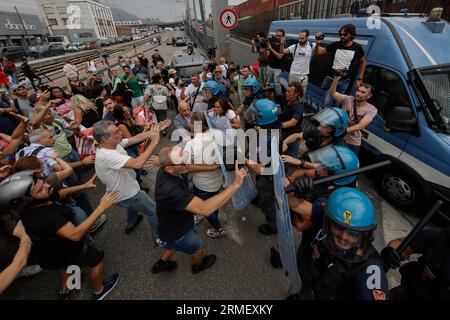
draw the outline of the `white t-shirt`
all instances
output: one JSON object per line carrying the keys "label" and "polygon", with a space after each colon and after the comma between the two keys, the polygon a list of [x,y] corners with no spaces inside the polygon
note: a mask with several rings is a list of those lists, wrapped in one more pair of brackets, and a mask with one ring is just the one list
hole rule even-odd
{"label": "white t-shirt", "polygon": [[95,63],[92,59],[91,61],[87,62],[87,68],[89,72],[95,72],[97,71]]}
{"label": "white t-shirt", "polygon": [[[194,100],[194,97],[198,89],[198,87],[195,87],[191,82],[185,89],[185,93],[186,97],[188,95],[191,97],[189,102],[190,106]],[[204,83],[201,83],[200,88],[200,89],[195,100],[195,102],[194,106],[198,104],[201,104],[204,98],[203,92],[202,88],[203,88]]]}
{"label": "white t-shirt", "polygon": [[[196,134],[194,138],[185,144],[184,151],[187,155],[187,159],[192,164],[213,164],[218,163],[214,140],[212,134],[208,131],[206,132]],[[209,192],[215,192],[219,190],[223,183],[223,174],[220,168],[216,169],[217,170],[206,172],[193,172],[193,180],[194,184],[198,189]]]}
{"label": "white t-shirt", "polygon": [[[295,74],[307,75],[311,72],[309,70],[310,66],[310,62],[313,52],[315,44],[312,45],[308,42],[305,47],[300,45],[299,43],[292,45],[287,49],[295,56],[291,66],[290,73]],[[297,45],[297,50],[295,50],[296,45]],[[294,51],[295,51],[295,55],[294,55]]]}
{"label": "white t-shirt", "polygon": [[106,191],[109,192],[115,190],[119,191],[119,201],[127,200],[136,195],[140,190],[139,184],[136,180],[136,175],[134,170],[129,168],[122,168],[130,158],[124,148],[128,144],[128,139],[123,139],[121,143],[117,146],[115,150],[100,148],[96,150],[95,169],[96,173],[101,182],[106,185]]}

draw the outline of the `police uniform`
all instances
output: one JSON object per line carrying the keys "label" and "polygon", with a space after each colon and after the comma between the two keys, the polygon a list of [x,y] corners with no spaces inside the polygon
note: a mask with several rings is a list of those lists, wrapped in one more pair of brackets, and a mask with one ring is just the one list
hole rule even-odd
{"label": "police uniform", "polygon": [[[365,247],[363,256],[356,255],[356,247],[345,250],[334,250],[326,243],[333,243],[327,226],[331,224],[336,225],[336,221],[347,221],[351,226],[352,215],[358,219],[357,209],[342,210],[343,206],[336,208],[343,217],[333,218],[328,217],[327,213],[330,208],[326,209],[322,206],[319,210],[313,210],[311,220],[314,227],[302,233],[302,241],[297,253],[297,260],[299,272],[303,285],[299,298],[324,300],[335,299],[372,300],[387,300],[388,284],[387,279],[380,256],[371,243],[370,233],[365,236],[368,241]],[[336,197],[341,202],[346,193],[354,194],[363,193],[355,189],[346,187],[338,189],[332,193],[328,205],[336,205]],[[338,224],[347,229],[345,225]]]}
{"label": "police uniform", "polygon": [[[410,246],[414,253],[423,254],[417,261],[410,262],[400,267],[401,279],[401,285],[391,290],[390,294],[392,299],[401,300],[409,299],[422,300],[450,299],[450,227],[440,229],[436,228],[423,230],[411,241]],[[426,266],[435,276],[435,280],[426,281],[421,276]]]}

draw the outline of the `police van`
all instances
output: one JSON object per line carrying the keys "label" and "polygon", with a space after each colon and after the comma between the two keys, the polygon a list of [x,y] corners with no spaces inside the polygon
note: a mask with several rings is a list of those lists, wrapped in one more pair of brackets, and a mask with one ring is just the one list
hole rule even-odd
{"label": "police van", "polygon": [[[387,14],[377,18],[362,17],[335,19],[273,21],[268,34],[273,35],[279,27],[285,30],[286,46],[298,42],[298,32],[303,29],[308,29],[310,33],[310,43],[316,42],[314,36],[317,32],[324,32],[326,36],[320,45],[324,46],[339,40],[338,31],[344,24],[351,23],[356,26],[357,35],[354,41],[362,45],[366,55],[367,65],[363,81],[374,85],[374,96],[368,101],[378,109],[378,114],[363,134],[362,156],[366,159],[377,160],[391,159],[394,165],[389,169],[377,173],[377,178],[381,191],[387,200],[402,209],[409,211],[433,200],[438,192],[448,198],[450,194],[450,25],[438,17],[432,18],[417,14]],[[313,56],[311,60],[309,82],[305,99],[307,108],[314,112],[321,110],[326,92],[320,87],[332,65],[331,56],[327,54],[322,56]],[[450,215],[447,210],[447,220]],[[356,92],[353,87],[351,93]]]}

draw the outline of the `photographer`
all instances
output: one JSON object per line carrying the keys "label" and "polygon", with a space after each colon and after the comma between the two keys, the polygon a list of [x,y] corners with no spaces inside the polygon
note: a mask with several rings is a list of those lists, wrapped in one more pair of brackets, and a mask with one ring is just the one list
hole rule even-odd
{"label": "photographer", "polygon": [[[331,54],[333,62],[332,69],[321,85],[322,89],[327,90],[330,88],[334,75],[338,74],[341,78],[337,86],[337,92],[342,93],[349,94],[353,81],[358,73],[358,76],[355,85],[357,89],[363,80],[366,67],[366,60],[364,51],[361,45],[353,41],[356,36],[356,27],[352,24],[345,24],[339,31],[340,40],[332,43],[325,48],[320,45],[325,36],[322,32],[317,34],[316,35],[317,44],[314,49],[314,54],[319,56],[329,53]],[[324,103],[324,107],[332,107],[337,106],[330,95],[327,95]]]}
{"label": "photographer", "polygon": [[299,34],[299,42],[288,47],[284,49],[284,53],[287,54],[291,53],[293,56],[293,61],[289,73],[289,83],[296,81],[300,82],[303,89],[303,95],[302,102],[306,94],[306,92],[310,67],[310,62],[314,49],[315,45],[308,44],[309,30],[302,30]]}
{"label": "photographer", "polygon": [[267,82],[273,82],[275,87],[275,91],[278,95],[282,95],[282,90],[280,81],[281,77],[283,61],[282,61],[284,54],[284,41],[285,31],[282,29],[277,29],[275,35],[275,40],[272,38],[267,41],[267,49],[265,54],[268,61],[267,76]]}
{"label": "photographer", "polygon": [[257,58],[259,65],[258,71],[259,73],[259,79],[261,86],[265,86],[267,81],[267,64],[268,64],[266,56],[267,46],[266,34],[263,32],[259,32],[256,36],[256,38],[252,40],[252,52],[254,53],[258,53],[258,58]]}

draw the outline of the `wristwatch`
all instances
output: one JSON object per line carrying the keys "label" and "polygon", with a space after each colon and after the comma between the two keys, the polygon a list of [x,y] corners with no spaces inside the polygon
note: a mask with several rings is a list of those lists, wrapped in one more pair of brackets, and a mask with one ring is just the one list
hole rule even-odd
{"label": "wristwatch", "polygon": [[302,159],[300,164],[296,166],[298,167],[296,168],[303,168],[305,161],[306,160]]}

